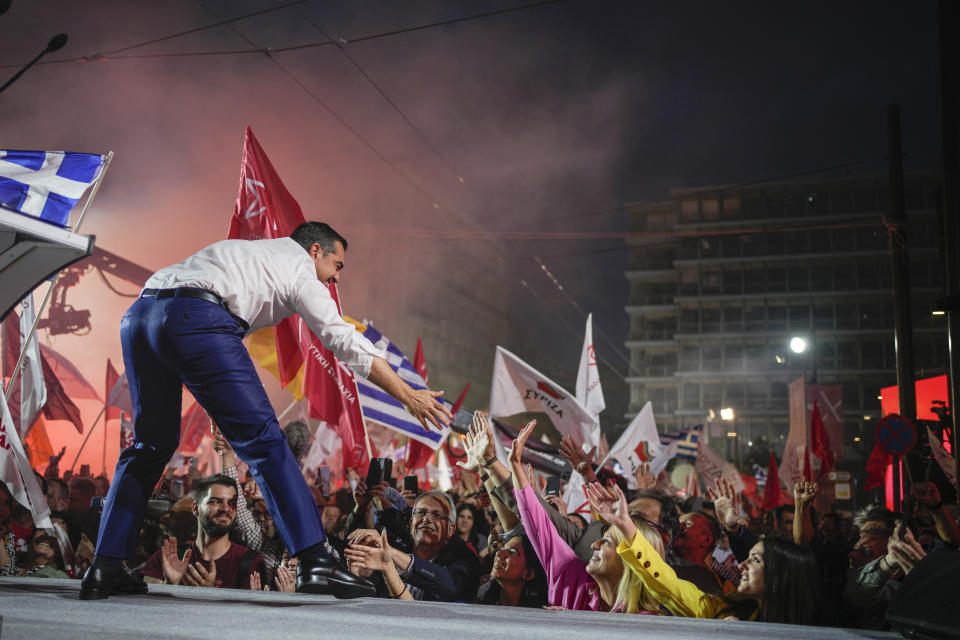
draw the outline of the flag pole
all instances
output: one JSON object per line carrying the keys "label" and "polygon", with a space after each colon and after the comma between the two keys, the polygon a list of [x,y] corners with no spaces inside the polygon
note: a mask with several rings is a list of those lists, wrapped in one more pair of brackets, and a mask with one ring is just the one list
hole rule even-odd
{"label": "flag pole", "polygon": [[88,433],[80,447],[72,464],[71,463],[70,471],[72,472],[78,460],[81,453],[90,437],[94,431],[100,419],[104,414],[106,410],[106,406],[105,404],[96,418]]}
{"label": "flag pole", "polygon": [[102,457],[102,474],[106,476],[106,464],[107,440],[108,436],[107,429],[107,418],[105,414],[107,407],[107,403],[110,398],[106,398],[104,402],[103,414],[104,416],[103,442]]}
{"label": "flag pole", "polygon": [[277,416],[278,423],[291,411],[297,406],[300,401],[295,399],[284,411]]}
{"label": "flag pole", "polygon": [[[21,345],[21,352],[4,394],[5,399],[8,403],[14,387],[25,359],[26,350],[36,332],[42,313],[50,299],[60,273],[58,272],[53,277],[50,284],[40,305],[36,310],[34,322],[28,335]],[[106,155],[102,171],[95,182],[92,190],[84,205],[73,231],[75,233],[79,230],[88,207],[96,195],[113,157],[113,150]]]}

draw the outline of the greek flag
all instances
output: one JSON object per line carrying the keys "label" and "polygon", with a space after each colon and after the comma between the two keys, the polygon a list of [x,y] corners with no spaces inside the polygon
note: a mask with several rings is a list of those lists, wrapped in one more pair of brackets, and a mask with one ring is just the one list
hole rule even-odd
{"label": "greek flag", "polygon": [[[380,388],[364,378],[357,376],[356,380],[365,419],[375,422],[425,444],[434,449],[444,442],[450,431],[449,427],[440,432],[425,430],[415,418],[405,410],[402,404]],[[414,389],[426,389],[427,385],[404,353],[379,332],[371,323],[366,323],[363,335],[373,343],[386,349],[388,363],[403,380]]]}
{"label": "greek flag", "polygon": [[105,159],[102,155],[56,151],[30,151],[0,150],[0,206],[63,227],[67,226],[70,212],[87,189],[100,175]]}
{"label": "greek flag", "polygon": [[760,467],[755,461],[752,466],[753,466],[754,475],[758,486],[758,490],[765,488],[767,481],[767,469]]}
{"label": "greek flag", "polygon": [[661,441],[665,446],[673,442],[677,442],[677,452],[676,457],[683,458],[696,459],[702,432],[702,425],[698,425],[674,434],[662,434],[660,437]]}

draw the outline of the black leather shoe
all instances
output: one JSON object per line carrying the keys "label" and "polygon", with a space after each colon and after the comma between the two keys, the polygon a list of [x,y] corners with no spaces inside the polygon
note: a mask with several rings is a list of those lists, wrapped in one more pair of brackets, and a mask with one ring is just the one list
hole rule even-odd
{"label": "black leather shoe", "polygon": [[82,600],[106,599],[111,595],[137,595],[147,593],[148,589],[147,585],[139,574],[122,565],[118,569],[108,570],[101,569],[94,564],[87,571],[82,579],[79,597]]}
{"label": "black leather shoe", "polygon": [[345,599],[369,596],[374,596],[376,592],[374,585],[366,579],[354,575],[332,558],[328,557],[310,556],[305,556],[299,558],[297,569],[296,591],[314,594],[324,594],[328,593],[340,599]]}

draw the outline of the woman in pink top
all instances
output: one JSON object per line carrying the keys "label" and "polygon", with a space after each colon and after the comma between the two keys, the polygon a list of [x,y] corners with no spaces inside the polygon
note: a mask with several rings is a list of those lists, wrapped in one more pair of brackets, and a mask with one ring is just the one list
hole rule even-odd
{"label": "woman in pink top", "polygon": [[[523,429],[514,442],[509,458],[513,473],[514,490],[520,515],[527,535],[547,574],[549,604],[567,609],[637,613],[660,613],[659,605],[625,566],[617,553],[617,547],[624,538],[617,527],[609,527],[604,534],[593,546],[594,554],[586,565],[560,537],[530,485],[528,476],[521,462],[522,449],[535,424],[532,420]],[[661,536],[639,521],[636,526],[652,544],[662,546]]]}

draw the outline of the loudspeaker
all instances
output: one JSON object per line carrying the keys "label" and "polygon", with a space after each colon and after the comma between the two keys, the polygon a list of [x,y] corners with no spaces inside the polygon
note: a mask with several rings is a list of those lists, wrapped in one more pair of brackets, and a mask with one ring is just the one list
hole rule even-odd
{"label": "loudspeaker", "polygon": [[903,581],[887,613],[887,620],[893,628],[906,637],[927,640],[960,639],[960,551],[937,551],[929,554],[915,566]]}

